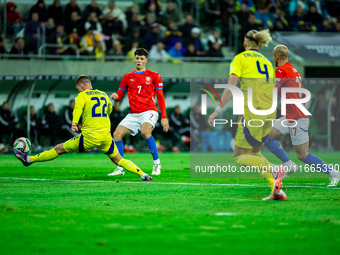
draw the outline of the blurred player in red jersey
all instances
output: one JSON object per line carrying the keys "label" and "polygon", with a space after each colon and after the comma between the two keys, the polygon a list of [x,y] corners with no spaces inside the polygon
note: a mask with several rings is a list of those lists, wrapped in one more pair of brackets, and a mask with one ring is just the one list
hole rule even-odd
{"label": "blurred player in red jersey", "polygon": [[[336,187],[339,181],[339,173],[334,170],[319,158],[308,152],[309,144],[308,128],[309,126],[309,117],[303,113],[295,104],[287,104],[286,111],[286,115],[275,121],[273,127],[268,135],[264,140],[266,145],[284,164],[288,170],[284,177],[285,178],[298,170],[298,166],[289,159],[279,142],[275,140],[278,136],[283,135],[290,134],[291,140],[297,155],[298,159],[307,164],[313,166],[318,170],[323,172],[329,175],[331,183],[327,187]],[[287,47],[283,45],[277,45],[273,51],[273,56],[276,68],[278,67],[275,73],[276,79],[276,85],[280,94],[281,94],[281,87],[288,87],[303,88],[301,76],[288,60],[288,56],[289,52]],[[287,93],[287,99],[294,99],[303,98],[305,94],[299,93]],[[284,121],[284,126],[282,125],[282,121]]]}
{"label": "blurred player in red jersey", "polygon": [[[154,137],[152,136],[152,132],[158,119],[158,111],[155,102],[155,93],[157,96],[157,100],[162,113],[161,123],[164,132],[167,132],[169,128],[166,112],[166,107],[163,92],[163,84],[159,74],[144,68],[147,62],[148,52],[142,48],[138,48],[134,54],[134,60],[136,69],[132,72],[125,74],[121,82],[117,93],[111,94],[111,100],[120,101],[125,93],[128,92],[129,103],[131,110],[129,114],[120,122],[114,133],[114,139],[119,152],[122,156],[124,151],[122,139],[129,134],[134,136],[140,131],[153,157],[154,163],[152,175],[159,175],[161,171],[161,163],[158,154],[156,143]],[[123,168],[118,166],[116,170],[108,175],[110,176],[119,175],[124,175],[124,171]]]}

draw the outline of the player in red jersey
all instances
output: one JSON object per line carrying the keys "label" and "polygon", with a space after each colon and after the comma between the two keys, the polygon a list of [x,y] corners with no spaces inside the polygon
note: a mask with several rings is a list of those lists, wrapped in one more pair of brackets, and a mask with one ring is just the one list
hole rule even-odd
{"label": "player in red jersey", "polygon": [[[275,121],[273,127],[268,135],[264,140],[266,145],[284,164],[288,170],[283,178],[287,178],[292,173],[297,172],[298,166],[291,161],[283,149],[279,142],[275,140],[278,136],[283,135],[290,134],[291,140],[299,160],[314,167],[318,170],[323,172],[329,175],[331,182],[327,187],[336,187],[339,181],[339,173],[333,170],[330,166],[326,164],[319,158],[308,152],[309,144],[308,128],[309,124],[309,117],[302,112],[295,104],[287,104],[286,111],[286,115]],[[286,87],[303,88],[301,76],[288,60],[288,48],[283,45],[277,45],[273,51],[273,56],[276,68],[278,67],[275,73],[276,77],[276,84],[280,94],[281,94],[281,88]],[[294,99],[302,98],[305,96],[301,93],[287,93],[286,98]]]}
{"label": "player in red jersey", "polygon": [[[125,74],[121,82],[117,93],[111,94],[111,100],[120,101],[125,93],[128,92],[129,103],[131,110],[129,114],[120,122],[114,133],[114,139],[119,152],[122,156],[124,151],[122,139],[129,134],[134,136],[140,131],[153,157],[154,163],[152,175],[159,175],[161,171],[161,165],[158,154],[156,143],[154,137],[152,136],[152,132],[158,119],[158,111],[155,102],[155,94],[156,94],[159,107],[160,107],[162,116],[161,120],[161,124],[163,127],[163,131],[167,132],[169,128],[166,112],[166,107],[163,92],[163,84],[159,74],[144,68],[147,62],[148,52],[141,47],[134,52],[134,60],[136,69],[132,72]],[[120,175],[124,175],[124,171],[123,168],[118,166],[116,170],[108,176]]]}

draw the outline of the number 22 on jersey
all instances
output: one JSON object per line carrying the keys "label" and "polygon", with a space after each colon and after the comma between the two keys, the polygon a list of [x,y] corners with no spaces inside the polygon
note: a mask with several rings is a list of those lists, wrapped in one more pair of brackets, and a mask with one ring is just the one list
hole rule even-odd
{"label": "number 22 on jersey", "polygon": [[[96,101],[96,104],[93,105],[92,112],[92,117],[107,117],[107,115],[105,111],[105,109],[107,106],[107,101],[105,97],[101,97],[100,99],[97,97],[93,97],[92,96],[91,101]],[[99,113],[97,113],[97,108],[101,109],[102,111]]]}

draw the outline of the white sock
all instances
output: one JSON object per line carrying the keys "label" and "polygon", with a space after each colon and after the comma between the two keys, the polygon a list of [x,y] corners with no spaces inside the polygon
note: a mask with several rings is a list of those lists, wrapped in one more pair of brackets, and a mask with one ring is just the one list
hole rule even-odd
{"label": "white sock", "polygon": [[290,160],[284,163],[285,166],[289,166],[294,163]]}
{"label": "white sock", "polygon": [[146,178],[147,174],[145,172],[143,175],[142,173],[141,179],[145,180],[144,179]]}
{"label": "white sock", "polygon": [[121,171],[124,171],[124,168],[120,166],[117,166],[117,169]]}
{"label": "white sock", "polygon": [[156,159],[158,160],[154,160],[154,164],[161,164],[160,159]]}
{"label": "white sock", "polygon": [[30,163],[31,163],[30,156],[27,156],[27,162]]}
{"label": "white sock", "polygon": [[288,169],[284,169],[286,170],[286,176],[290,176],[289,175],[298,171],[298,167],[295,163],[290,160],[286,162],[285,161],[284,166]]}
{"label": "white sock", "polygon": [[277,195],[278,196],[282,195],[284,192],[283,193],[282,188]]}
{"label": "white sock", "polygon": [[333,171],[329,173],[330,178],[340,178],[340,172],[333,169]]}

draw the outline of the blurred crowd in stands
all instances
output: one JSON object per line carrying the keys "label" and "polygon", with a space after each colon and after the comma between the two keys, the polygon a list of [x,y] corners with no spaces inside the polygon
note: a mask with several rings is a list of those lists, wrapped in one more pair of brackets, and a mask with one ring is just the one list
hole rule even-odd
{"label": "blurred crowd in stands", "polygon": [[[223,57],[221,48],[228,40],[230,31],[229,24],[229,18],[233,15],[238,16],[239,26],[239,38],[241,43],[246,32],[252,29],[260,30],[268,28],[272,31],[340,32],[340,1],[306,0],[293,1],[279,0],[196,0],[174,1],[146,0],[144,4],[133,4],[125,10],[120,9],[114,0],[109,0],[105,6],[100,5],[97,0],[89,0],[85,8],[80,8],[76,0],[71,0],[65,6],[61,5],[60,0],[54,0],[52,4],[47,6],[44,0],[38,0],[30,9],[28,14],[18,13],[16,2],[7,2],[7,22],[6,26],[8,35],[13,39],[13,47],[7,46],[0,37],[0,53],[16,54],[23,59],[28,52],[37,54],[39,45],[46,43],[55,45],[47,48],[50,55],[95,55],[98,61],[104,60],[105,56],[132,56],[136,48],[143,47],[150,51],[149,60],[154,61],[167,61],[171,58],[194,57]],[[180,2],[184,6],[177,6]]]}

